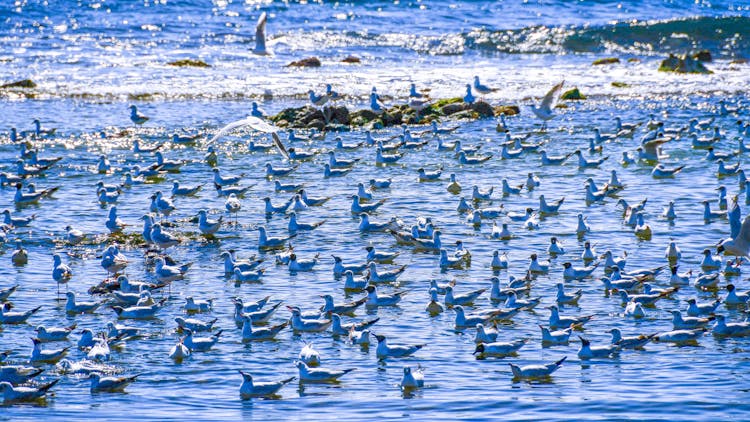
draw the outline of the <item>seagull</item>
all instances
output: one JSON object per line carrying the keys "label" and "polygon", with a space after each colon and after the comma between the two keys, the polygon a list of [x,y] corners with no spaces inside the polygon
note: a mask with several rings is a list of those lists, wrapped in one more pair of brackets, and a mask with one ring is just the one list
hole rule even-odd
{"label": "seagull", "polygon": [[138,112],[136,105],[130,105],[129,108],[131,112],[130,114],[130,118],[133,123],[139,125],[141,125],[150,119],[146,116]]}
{"label": "seagull", "polygon": [[535,115],[543,121],[542,129],[546,129],[547,125],[547,121],[551,120],[554,116],[553,109],[559,99],[560,93],[564,84],[564,80],[550,89],[548,93],[544,96],[539,106],[531,105],[530,108]]}
{"label": "seagull", "polygon": [[265,29],[267,21],[267,13],[263,12],[260,16],[258,20],[256,25],[255,42],[255,46],[252,52],[257,55],[269,55],[270,53],[266,46],[266,38]]}
{"label": "seagull", "polygon": [[89,377],[91,380],[90,392],[124,392],[124,390],[128,385],[136,380],[139,375],[124,377],[105,377],[97,373],[91,373]]}
{"label": "seagull", "polygon": [[266,397],[275,395],[282,387],[296,379],[296,377],[287,378],[283,380],[272,382],[264,382],[262,383],[254,382],[251,374],[239,370],[239,373],[242,375],[243,379],[240,389],[240,397],[244,400],[256,397]]}
{"label": "seagull", "polygon": [[563,358],[553,363],[540,365],[528,365],[521,367],[517,365],[510,363],[509,362],[514,378],[519,379],[525,379],[544,378],[548,377],[560,367],[566,359],[568,357],[563,357]]}

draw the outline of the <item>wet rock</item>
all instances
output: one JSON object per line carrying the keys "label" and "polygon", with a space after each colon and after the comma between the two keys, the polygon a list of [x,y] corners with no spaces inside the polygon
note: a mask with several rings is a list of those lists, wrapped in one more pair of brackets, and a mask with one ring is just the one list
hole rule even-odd
{"label": "wet rock", "polygon": [[730,64],[744,64],[748,63],[748,60],[744,58],[737,58],[730,61]]}
{"label": "wet rock", "polygon": [[1,85],[0,84],[0,89],[9,88],[29,88],[29,89],[37,87],[36,83],[29,79],[24,79],[17,81],[13,82]]}
{"label": "wet rock", "polygon": [[440,108],[440,112],[446,115],[452,115],[459,112],[464,111],[470,108],[470,105],[462,102],[460,103],[450,103],[445,105]]}
{"label": "wet rock", "polygon": [[625,88],[631,86],[628,84],[623,82],[615,81],[610,83],[613,87],[620,88]]}
{"label": "wet rock", "polygon": [[391,112],[390,110],[383,113],[380,119],[385,127],[392,126],[401,125],[403,121],[403,112],[395,110]]}
{"label": "wet rock", "polygon": [[210,65],[200,60],[184,59],[182,60],[178,60],[166,63],[171,66],[182,67],[199,67],[204,68],[211,67]]}
{"label": "wet rock", "polygon": [[668,58],[662,61],[658,70],[664,72],[684,73],[707,74],[713,73],[703,65],[703,63],[687,55],[677,56],[671,54]]}
{"label": "wet rock", "polygon": [[361,62],[360,58],[353,56],[348,56],[341,61],[344,63],[348,63],[352,64],[355,63],[359,63]]}
{"label": "wet rock", "polygon": [[697,60],[703,62],[711,62],[712,60],[712,56],[709,50],[702,50],[695,53],[691,56]]}
{"label": "wet rock", "polygon": [[498,115],[503,114],[507,116],[512,116],[516,115],[520,113],[520,108],[516,105],[501,105],[495,107],[494,110],[495,115]]}
{"label": "wet rock", "polygon": [[491,117],[495,117],[494,111],[491,105],[486,102],[482,101],[477,101],[470,105],[471,110],[475,112],[478,116],[482,118]]}
{"label": "wet rock", "polygon": [[641,60],[637,58],[628,58],[627,62],[630,63],[639,63]]}
{"label": "wet rock", "polygon": [[316,57],[308,57],[310,58],[305,58],[298,61],[295,61],[288,64],[287,67],[318,67],[322,66],[320,60]]}
{"label": "wet rock", "polygon": [[615,57],[611,57],[609,58],[603,58],[595,60],[592,64],[593,65],[603,65],[620,63],[620,59]]}
{"label": "wet rock", "polygon": [[560,98],[564,100],[585,100],[586,96],[582,94],[578,88],[577,87],[563,93]]}

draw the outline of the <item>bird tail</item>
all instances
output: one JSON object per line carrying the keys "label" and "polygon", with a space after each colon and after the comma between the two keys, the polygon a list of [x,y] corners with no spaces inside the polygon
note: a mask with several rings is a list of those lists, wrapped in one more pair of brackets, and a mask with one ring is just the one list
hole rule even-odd
{"label": "bird tail", "polygon": [[47,384],[41,385],[43,386],[38,387],[38,390],[44,392],[48,391],[50,389],[60,381],[60,378],[57,379]]}

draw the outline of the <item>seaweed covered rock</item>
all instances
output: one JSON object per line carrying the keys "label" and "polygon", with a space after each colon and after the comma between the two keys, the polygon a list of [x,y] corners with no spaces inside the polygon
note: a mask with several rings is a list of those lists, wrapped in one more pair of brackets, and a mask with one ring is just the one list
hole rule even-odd
{"label": "seaweed covered rock", "polygon": [[585,100],[586,96],[582,94],[578,88],[577,87],[572,89],[571,89],[563,93],[560,98],[563,100]]}
{"label": "seaweed covered rock", "polygon": [[610,57],[608,58],[603,58],[595,60],[592,64],[593,65],[603,65],[620,63],[620,59],[615,57]]}
{"label": "seaweed covered rock", "polygon": [[0,89],[11,88],[29,88],[27,89],[35,88],[37,87],[36,83],[29,79],[25,79],[17,81],[0,85]]}
{"label": "seaweed covered rock", "polygon": [[211,67],[210,65],[200,60],[182,59],[183,60],[178,60],[167,63],[169,66],[184,67],[199,67],[204,68]]}
{"label": "seaweed covered rock", "polygon": [[321,63],[319,59],[313,56],[289,63],[286,67],[320,67]]}
{"label": "seaweed covered rock", "polygon": [[280,127],[286,127],[309,128],[323,129],[333,125],[338,126],[349,126],[351,123],[350,111],[344,106],[332,106],[321,109],[314,108],[310,106],[295,108],[288,108],[275,115],[270,117],[270,120]]}
{"label": "seaweed covered rock", "polygon": [[668,58],[662,61],[658,70],[664,72],[684,73],[703,74],[708,74],[713,73],[701,62],[688,55],[676,56],[671,53]]}
{"label": "seaweed covered rock", "polygon": [[482,101],[477,101],[471,104],[470,109],[476,113],[480,118],[492,117],[496,116],[495,115],[494,111],[491,105],[486,102]]}
{"label": "seaweed covered rock", "polygon": [[516,115],[520,113],[520,108],[516,105],[502,105],[494,107],[494,111],[495,115],[499,115],[503,114],[507,116],[512,116]]}
{"label": "seaweed covered rock", "polygon": [[348,56],[341,61],[344,63],[351,63],[349,64],[360,63],[361,61],[361,59],[357,57],[353,56]]}

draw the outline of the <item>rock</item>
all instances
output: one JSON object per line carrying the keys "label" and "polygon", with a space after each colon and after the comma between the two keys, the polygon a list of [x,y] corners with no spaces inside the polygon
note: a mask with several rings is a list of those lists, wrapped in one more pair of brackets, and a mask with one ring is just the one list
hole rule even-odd
{"label": "rock", "polygon": [[744,64],[748,63],[748,60],[744,58],[737,58],[730,61],[730,64]]}
{"label": "rock", "polygon": [[379,115],[373,111],[369,109],[361,109],[351,113],[351,120],[359,119],[363,119],[366,123],[378,119]]}
{"label": "rock", "polygon": [[578,88],[577,87],[563,93],[560,98],[564,100],[585,100],[586,96],[582,94]]}
{"label": "rock", "polygon": [[350,125],[351,121],[350,114],[349,110],[343,106],[333,106],[325,109],[326,113],[330,115],[329,123],[334,123],[342,125]]}
{"label": "rock", "polygon": [[360,63],[361,61],[358,57],[352,56],[348,56],[341,61],[344,63],[352,63],[350,64],[356,63]]}
{"label": "rock", "polygon": [[0,84],[0,89],[9,88],[35,88],[38,86],[32,80],[28,79],[25,79],[1,85]]}
{"label": "rock", "polygon": [[604,58],[595,60],[592,64],[593,65],[602,65],[620,63],[620,59],[615,57],[611,57],[609,58]]}
{"label": "rock", "polygon": [[204,68],[211,67],[210,65],[200,60],[185,59],[181,60],[178,60],[166,63],[171,66],[182,67],[200,67]]}
{"label": "rock", "polygon": [[316,57],[308,57],[310,58],[305,58],[298,61],[295,61],[288,64],[287,67],[318,67],[322,66],[320,60]]}
{"label": "rock", "polygon": [[440,112],[445,115],[451,115],[459,112],[464,111],[470,108],[470,105],[462,102],[458,103],[450,103],[445,105],[440,108]]}
{"label": "rock", "polygon": [[696,53],[693,54],[692,57],[697,60],[703,62],[711,62],[712,60],[712,56],[709,50],[701,50]]}
{"label": "rock", "polygon": [[707,74],[713,73],[703,65],[703,63],[687,55],[677,56],[671,54],[668,58],[662,61],[658,70],[664,72],[684,73]]}
{"label": "rock", "polygon": [[486,102],[480,100],[473,103],[470,107],[473,111],[477,113],[479,117],[485,118],[488,117],[495,117],[494,111],[491,105]]}
{"label": "rock", "polygon": [[453,114],[451,117],[455,119],[462,119],[475,120],[479,118],[480,117],[478,113],[470,109],[468,109]]}
{"label": "rock", "polygon": [[620,88],[625,88],[631,86],[628,84],[623,82],[613,81],[615,82],[611,82],[611,84],[613,87]]}
{"label": "rock", "polygon": [[313,119],[304,126],[311,130],[313,128],[322,131],[325,129],[326,125],[324,121],[320,119]]}
{"label": "rock", "polygon": [[495,115],[498,115],[503,114],[507,116],[512,116],[516,115],[520,113],[520,109],[518,106],[514,105],[502,105],[494,107],[494,111]]}
{"label": "rock", "polygon": [[641,60],[637,58],[633,58],[635,57],[631,58],[628,58],[627,62],[630,63],[639,63]]}
{"label": "rock", "polygon": [[382,113],[381,119],[385,127],[392,126],[401,125],[403,121],[403,115],[400,111],[388,112],[389,111]]}

